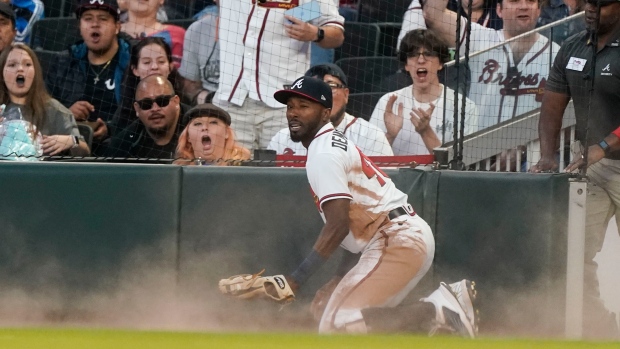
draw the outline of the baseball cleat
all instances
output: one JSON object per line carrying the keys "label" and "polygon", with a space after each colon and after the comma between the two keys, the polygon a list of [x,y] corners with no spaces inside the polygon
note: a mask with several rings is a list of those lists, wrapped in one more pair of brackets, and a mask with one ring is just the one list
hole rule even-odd
{"label": "baseball cleat", "polygon": [[478,335],[479,314],[478,310],[475,306],[475,302],[477,295],[477,291],[475,288],[475,282],[465,279],[448,285],[453,293],[456,297],[463,310],[464,310],[476,336]]}
{"label": "baseball cleat", "polygon": [[477,331],[469,320],[466,312],[455,294],[447,284],[441,281],[439,288],[433,292],[430,296],[421,299],[421,301],[430,302],[435,306],[436,312],[436,317],[433,325],[429,333],[431,336],[437,333],[455,333],[464,337],[475,338]]}

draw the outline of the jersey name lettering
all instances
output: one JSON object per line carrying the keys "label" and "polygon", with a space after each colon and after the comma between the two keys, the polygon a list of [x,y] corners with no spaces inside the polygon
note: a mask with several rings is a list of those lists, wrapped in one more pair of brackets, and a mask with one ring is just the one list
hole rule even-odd
{"label": "jersey name lettering", "polygon": [[345,135],[341,132],[337,130],[333,130],[332,141],[332,147],[336,147],[341,149],[345,151],[347,151],[347,139]]}
{"label": "jersey name lettering", "polygon": [[485,64],[482,73],[479,77],[478,82],[481,82],[485,84],[494,83],[505,86],[511,86],[512,84],[530,86],[536,86],[539,82],[539,74],[537,73],[533,75],[522,76],[520,71],[515,74],[516,75],[507,74],[508,76],[504,77],[504,73],[498,71],[500,68],[500,64],[496,60],[490,59],[485,62]]}

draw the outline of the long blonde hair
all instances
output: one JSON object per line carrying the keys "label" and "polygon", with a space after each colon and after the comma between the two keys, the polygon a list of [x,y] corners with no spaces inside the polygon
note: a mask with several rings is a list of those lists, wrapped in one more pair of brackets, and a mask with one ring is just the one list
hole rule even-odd
{"label": "long blonde hair", "polygon": [[[227,138],[224,145],[224,154],[222,158],[214,161],[213,163],[218,166],[240,165],[242,161],[250,159],[250,151],[235,140],[234,130],[230,126],[226,125]],[[189,137],[188,132],[191,122],[190,121],[180,135],[178,141],[175,164],[184,165],[193,165],[197,159],[195,157],[193,148],[191,143],[188,139]]]}

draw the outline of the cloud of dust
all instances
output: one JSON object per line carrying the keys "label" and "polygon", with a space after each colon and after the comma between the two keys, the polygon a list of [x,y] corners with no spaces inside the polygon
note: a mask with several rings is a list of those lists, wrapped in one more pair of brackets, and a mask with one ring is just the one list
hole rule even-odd
{"label": "cloud of dust", "polygon": [[[270,301],[245,301],[226,297],[220,294],[217,288],[217,281],[223,277],[218,271],[218,264],[233,268],[238,259],[232,251],[220,251],[206,255],[187,258],[181,261],[183,273],[176,273],[176,241],[165,239],[149,246],[142,246],[133,250],[120,264],[119,270],[110,270],[109,274],[96,275],[99,288],[83,290],[68,289],[62,278],[68,272],[58,259],[50,256],[35,256],[28,251],[28,243],[13,229],[7,229],[1,237],[10,237],[0,249],[0,255],[14,260],[5,267],[0,265],[0,280],[10,281],[0,284],[0,326],[8,327],[37,326],[65,326],[196,331],[316,331],[316,326],[306,308],[308,304],[293,304],[280,311],[280,306]],[[20,264],[33,266],[25,269],[29,272],[22,275],[7,275]]]}

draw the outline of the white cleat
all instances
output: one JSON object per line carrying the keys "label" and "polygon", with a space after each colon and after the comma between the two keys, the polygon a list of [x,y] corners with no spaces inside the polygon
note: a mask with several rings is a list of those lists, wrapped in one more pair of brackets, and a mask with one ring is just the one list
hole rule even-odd
{"label": "white cleat", "polygon": [[477,292],[475,288],[475,282],[465,279],[448,285],[453,293],[456,297],[463,310],[464,310],[476,336],[478,335],[479,313],[474,304],[477,296]]}
{"label": "white cleat", "polygon": [[[421,301],[429,302],[434,304],[436,311],[436,317],[434,325],[429,334],[432,335],[439,332],[444,332],[455,333],[464,337],[475,338],[477,334],[477,328],[475,322],[470,321],[466,311],[461,304],[454,291],[445,283],[441,282],[439,288],[433,292],[430,296],[421,299]],[[472,304],[472,314],[476,313],[475,312]]]}

